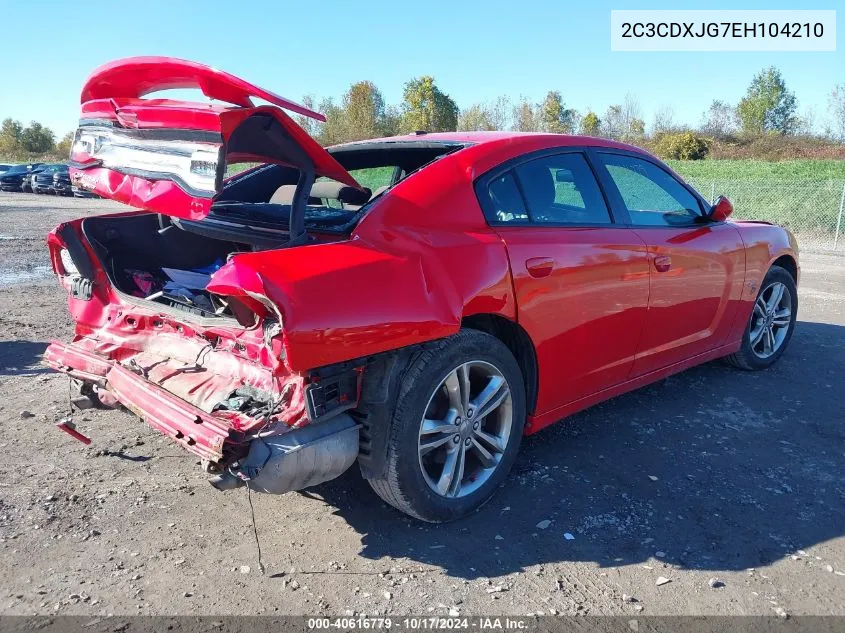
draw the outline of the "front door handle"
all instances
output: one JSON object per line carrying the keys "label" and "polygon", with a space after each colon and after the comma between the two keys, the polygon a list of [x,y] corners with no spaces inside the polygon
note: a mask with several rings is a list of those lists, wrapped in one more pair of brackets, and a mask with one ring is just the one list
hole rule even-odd
{"label": "front door handle", "polygon": [[552,258],[544,257],[529,258],[525,263],[528,273],[535,278],[542,278],[550,275],[554,267],[554,261]]}
{"label": "front door handle", "polygon": [[667,272],[671,267],[671,258],[666,255],[658,255],[654,257],[654,266],[658,272]]}

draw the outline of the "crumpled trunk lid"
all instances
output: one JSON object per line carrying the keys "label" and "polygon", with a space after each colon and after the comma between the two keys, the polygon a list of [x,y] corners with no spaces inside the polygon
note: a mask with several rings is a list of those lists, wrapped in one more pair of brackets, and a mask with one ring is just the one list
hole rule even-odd
{"label": "crumpled trunk lid", "polygon": [[[227,164],[238,162],[278,163],[360,188],[354,178],[282,109],[324,121],[323,115],[224,72],[193,62],[163,57],[137,57],[115,61],[98,68],[88,79],[81,92],[82,114],[71,152],[70,176],[74,185],[97,194],[145,210],[187,220],[200,220],[209,213],[213,199],[223,188]],[[174,88],[199,88],[206,96],[232,105],[141,98],[153,92]],[[270,102],[271,106],[254,106],[253,97]]]}

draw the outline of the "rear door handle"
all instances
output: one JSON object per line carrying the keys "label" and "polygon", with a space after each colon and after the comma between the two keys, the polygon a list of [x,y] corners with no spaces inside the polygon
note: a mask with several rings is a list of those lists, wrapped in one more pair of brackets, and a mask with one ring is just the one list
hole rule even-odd
{"label": "rear door handle", "polygon": [[658,255],[654,257],[654,263],[655,269],[659,272],[667,272],[671,267],[671,258],[666,255]]}
{"label": "rear door handle", "polygon": [[528,273],[535,278],[541,278],[549,276],[554,267],[554,261],[552,258],[544,257],[536,257],[534,258],[529,258],[525,263]]}

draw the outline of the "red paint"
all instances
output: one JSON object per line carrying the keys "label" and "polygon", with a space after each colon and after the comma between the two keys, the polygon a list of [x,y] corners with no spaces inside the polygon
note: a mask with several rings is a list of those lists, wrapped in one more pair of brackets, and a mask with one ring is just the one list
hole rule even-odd
{"label": "red paint", "polygon": [[[528,335],[536,353],[539,385],[536,405],[529,418],[528,434],[593,404],[695,365],[737,351],[762,278],[775,259],[786,256],[798,264],[795,240],[786,230],[762,223],[717,222],[689,227],[494,227],[487,225],[472,186],[489,169],[529,152],[559,147],[606,147],[645,152],[607,139],[505,132],[428,134],[425,141],[466,141],[474,144],[436,161],[395,186],[375,202],[348,238],[332,238],[295,248],[235,254],[212,278],[208,290],[236,300],[259,318],[258,325],[202,325],[127,299],[112,288],[98,265],[92,300],[68,299],[77,332],[72,344],[53,343],[44,357],[53,368],[98,385],[196,455],[215,461],[265,421],[212,411],[220,396],[245,383],[285,397],[282,408],[271,422],[296,427],[306,423],[303,393],[312,370],[456,334],[466,316],[492,314],[519,324]],[[150,90],[188,83],[185,62],[164,62],[161,69],[147,59],[106,66],[91,77],[83,94],[83,118],[106,118],[146,129],[162,128],[219,132],[223,143],[244,119],[257,113],[271,115],[312,158],[322,174],[352,184],[355,180],[277,106],[252,107],[249,96],[262,96],[257,88],[206,68],[192,84],[236,107],[141,99]],[[206,214],[212,200],[192,197],[172,182],[150,181],[98,167],[79,171],[101,195],[152,211],[196,220]],[[61,274],[61,240],[55,232],[47,238],[54,267]],[[283,326],[271,339],[266,336],[260,321],[273,318]],[[203,371],[183,371],[200,357]],[[131,65],[138,64],[139,80],[132,81]],[[83,241],[79,220],[69,223]]]}
{"label": "red paint", "polygon": [[256,97],[287,110],[322,121],[326,120],[324,115],[230,74],[199,63],[167,57],[143,56],[116,60],[99,67],[89,76],[81,91],[81,103],[99,99],[140,98],[158,90],[199,88],[206,97],[246,108],[253,107],[252,97]]}
{"label": "red paint", "polygon": [[75,429],[71,422],[64,421],[56,424],[56,427],[81,442],[85,445],[90,445],[91,439],[81,433]]}
{"label": "red paint", "polygon": [[725,196],[720,196],[710,211],[710,218],[717,222],[725,222],[733,212],[733,207],[729,200]]}

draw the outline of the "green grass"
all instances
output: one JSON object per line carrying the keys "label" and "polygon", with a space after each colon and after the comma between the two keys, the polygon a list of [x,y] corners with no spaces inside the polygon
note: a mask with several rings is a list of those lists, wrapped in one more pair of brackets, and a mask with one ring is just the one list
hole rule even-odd
{"label": "green grass", "polygon": [[845,161],[833,160],[794,160],[775,162],[748,159],[750,160],[714,160],[684,161],[672,160],[666,161],[672,168],[686,178],[695,179],[727,181],[796,181],[840,180],[845,182]]}
{"label": "green grass", "polygon": [[805,245],[826,247],[836,229],[839,208],[845,182],[845,161],[827,160],[798,160],[775,162],[752,160],[704,160],[700,161],[666,161],[707,199],[724,194],[733,204],[736,218],[767,220],[786,226],[793,230]]}

